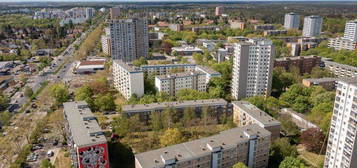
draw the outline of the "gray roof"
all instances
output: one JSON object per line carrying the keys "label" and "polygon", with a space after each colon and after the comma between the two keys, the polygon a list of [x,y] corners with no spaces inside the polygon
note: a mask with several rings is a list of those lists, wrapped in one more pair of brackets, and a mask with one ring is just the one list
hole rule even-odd
{"label": "gray roof", "polygon": [[338,80],[340,81],[348,84],[352,84],[357,86],[357,77],[353,77],[349,78],[345,78]]}
{"label": "gray roof", "polygon": [[126,70],[126,71],[131,72],[143,72],[140,70],[141,69],[134,66],[129,65],[120,60],[113,60],[113,64],[117,64]]}
{"label": "gray roof", "polygon": [[306,79],[302,79],[313,83],[330,82],[333,82],[338,80],[342,78],[308,78]]}
{"label": "gray roof", "polygon": [[158,64],[156,65],[142,65],[141,68],[143,69],[150,68],[165,67],[181,67],[190,66],[194,66],[195,68],[196,64]]}
{"label": "gray roof", "polygon": [[209,67],[200,65],[198,65],[196,66],[197,70],[199,70],[207,74],[212,75],[222,75],[220,73],[214,70]]}
{"label": "gray roof", "polygon": [[165,161],[174,161],[178,162],[187,160],[191,160],[195,158],[200,157],[211,154],[215,150],[223,150],[227,149],[236,148],[237,144],[245,143],[256,136],[263,137],[267,137],[271,136],[271,133],[255,124],[252,125],[234,128],[229,130],[223,131],[220,133],[209,137],[203,138],[188,142],[154,150],[142,153],[136,154],[135,157],[140,164],[142,168],[151,168],[165,165]]}
{"label": "gray roof", "polygon": [[193,71],[195,72],[186,72],[171,74],[165,75],[161,75],[154,77],[159,79],[161,80],[165,80],[175,78],[179,78],[192,76],[201,75],[206,75],[202,72],[198,71]]}
{"label": "gray roof", "polygon": [[249,102],[245,101],[233,101],[232,104],[248,114],[249,115],[259,124],[263,127],[278,125],[280,125],[280,122],[275,119],[266,113],[255,106]]}
{"label": "gray roof", "polygon": [[292,60],[306,59],[313,58],[321,58],[318,56],[311,55],[309,56],[302,56],[288,57],[276,58],[275,61],[279,61]]}
{"label": "gray roof", "polygon": [[223,99],[206,99],[204,100],[197,100],[183,101],[169,102],[155,103],[147,104],[127,105],[122,106],[122,111],[126,113],[137,112],[149,111],[163,109],[170,107],[180,108],[187,107],[195,107],[207,105],[213,106],[218,105],[225,105],[229,104]]}
{"label": "gray roof", "polygon": [[63,104],[64,108],[64,111],[74,143],[79,147],[90,146],[92,145],[106,143],[106,139],[102,130],[99,126],[95,116],[93,114],[89,108],[86,102],[82,101],[77,101],[79,102],[67,102]]}
{"label": "gray roof", "polygon": [[335,62],[331,59],[329,58],[322,58],[322,60],[325,64],[326,65],[331,65],[340,67],[345,69],[354,70],[352,71],[357,71],[357,67],[352,66],[348,65]]}

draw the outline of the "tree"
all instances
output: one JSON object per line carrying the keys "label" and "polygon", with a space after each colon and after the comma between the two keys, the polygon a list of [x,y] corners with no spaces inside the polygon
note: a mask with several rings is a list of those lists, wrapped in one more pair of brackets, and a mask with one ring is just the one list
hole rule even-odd
{"label": "tree", "polygon": [[31,88],[27,86],[24,88],[24,95],[27,97],[31,97],[33,95],[33,91],[32,88]]}
{"label": "tree", "polygon": [[6,111],[2,112],[0,112],[0,126],[8,125],[10,122],[11,116],[12,116],[10,112]]}
{"label": "tree", "polygon": [[301,144],[303,144],[306,148],[308,151],[313,152],[319,154],[320,152],[325,150],[321,149],[325,146],[324,142],[325,136],[322,131],[321,132],[319,128],[310,128],[301,133],[300,140],[301,138]]}
{"label": "tree", "polygon": [[203,62],[203,55],[199,53],[195,53],[192,55],[194,60],[196,64],[202,64]]}
{"label": "tree", "polygon": [[8,107],[10,99],[9,101],[9,99],[1,90],[0,93],[0,111],[2,111],[6,109]]}
{"label": "tree", "polygon": [[176,128],[168,128],[160,138],[160,144],[164,147],[181,143],[183,142],[184,138],[180,130]]}
{"label": "tree", "polygon": [[191,107],[186,107],[188,108],[185,108],[183,112],[184,113],[183,115],[183,119],[182,117],[183,124],[185,127],[189,127],[193,125],[193,121],[195,118],[195,109]]}
{"label": "tree", "polygon": [[54,167],[51,163],[49,159],[46,159],[42,160],[40,167],[43,168],[54,168]]}
{"label": "tree", "polygon": [[67,101],[69,98],[69,93],[68,89],[64,84],[58,83],[53,85],[49,88],[49,90],[50,96],[55,99],[56,103],[59,104],[60,104]]}
{"label": "tree", "polygon": [[94,107],[93,92],[91,88],[89,86],[85,85],[81,87],[76,90],[75,95],[75,100],[78,101],[86,101],[91,108],[93,108]]}
{"label": "tree", "polygon": [[236,163],[235,166],[234,164],[232,168],[248,168],[244,163],[240,162]]}
{"label": "tree", "polygon": [[282,116],[278,118],[280,119],[279,120],[281,124],[282,131],[286,133],[286,135],[290,136],[294,135],[298,135],[300,131],[297,125],[293,122],[292,121],[290,116]]}
{"label": "tree", "polygon": [[287,157],[280,163],[279,168],[305,168],[305,165],[300,159],[292,157]]}
{"label": "tree", "polygon": [[145,57],[140,57],[140,58],[134,61],[133,60],[133,65],[139,67],[142,65],[147,65],[148,63],[148,62]]}
{"label": "tree", "polygon": [[106,78],[105,77],[102,77],[98,78],[94,81],[90,83],[89,84],[88,86],[90,87],[94,95],[95,94],[104,94],[108,92],[109,91],[109,87],[110,87]]}
{"label": "tree", "polygon": [[116,105],[115,105],[113,96],[112,95],[108,93],[109,94],[101,94],[97,95],[96,100],[95,98],[94,104],[97,109],[101,111],[112,111],[116,109]]}
{"label": "tree", "polygon": [[163,122],[161,116],[162,115],[158,112],[152,111],[150,117],[150,123],[151,127],[154,131],[158,131],[162,129],[163,129]]}
{"label": "tree", "polygon": [[288,138],[278,138],[280,139],[276,139],[272,144],[270,148],[269,161],[269,167],[276,168],[274,167],[278,167],[280,162],[282,162],[285,157],[290,157],[288,156],[295,157],[298,155],[296,146],[290,144],[290,143]]}

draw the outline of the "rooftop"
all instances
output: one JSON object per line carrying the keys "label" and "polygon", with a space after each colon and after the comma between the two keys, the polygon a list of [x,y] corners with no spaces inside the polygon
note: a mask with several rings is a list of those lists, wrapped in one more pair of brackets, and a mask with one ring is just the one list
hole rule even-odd
{"label": "rooftop", "polygon": [[330,82],[336,81],[342,78],[308,78],[306,79],[302,79],[313,83]]}
{"label": "rooftop", "polygon": [[326,67],[326,64],[333,65],[339,67],[343,67],[341,68],[352,70],[357,71],[357,67],[352,66],[348,65],[335,62],[331,59],[329,58],[322,58],[322,60],[325,64]]}
{"label": "rooftop", "polygon": [[280,122],[276,120],[272,117],[252,104],[246,101],[233,101],[232,104],[245,112],[249,115],[255,120],[262,125],[262,127],[278,125],[280,125]]}
{"label": "rooftop", "polygon": [[[224,131],[218,134],[209,137],[203,138],[188,142],[154,150],[142,153],[136,154],[135,157],[142,167],[156,167],[165,165],[165,163],[173,162],[177,162],[185,160],[189,160],[201,156],[208,155],[213,152],[218,150],[225,149],[236,148],[237,144],[245,143],[252,139],[256,137],[267,137],[271,135],[271,133],[255,124],[247,126],[239,127]],[[233,138],[226,138],[228,137],[235,137]]]}
{"label": "rooftop", "polygon": [[120,60],[113,60],[113,64],[116,64],[125,69],[126,71],[131,72],[140,72],[142,71],[138,68],[134,66],[129,65]]}
{"label": "rooftop", "polygon": [[63,104],[64,108],[64,111],[74,143],[79,147],[90,146],[92,145],[106,143],[106,139],[102,130],[99,126],[95,116],[93,114],[89,108],[86,102],[82,101],[77,101],[79,102],[67,102]]}
{"label": "rooftop", "polygon": [[196,71],[192,72],[184,72],[172,74],[165,75],[161,75],[154,77],[161,80],[165,80],[175,78],[180,78],[193,76],[198,75],[205,75],[205,73],[199,71]]}
{"label": "rooftop", "polygon": [[210,75],[222,75],[220,73],[206,66],[198,65],[197,64],[196,69]]}
{"label": "rooftop", "polygon": [[81,61],[79,66],[94,65],[104,65],[105,63],[105,61]]}
{"label": "rooftop", "polygon": [[150,111],[154,109],[164,109],[170,107],[196,107],[206,105],[214,106],[217,105],[225,105],[229,104],[223,99],[206,99],[204,100],[198,100],[184,101],[166,102],[158,103],[144,104],[130,105],[126,105],[122,106],[122,111],[128,113],[133,112]]}
{"label": "rooftop", "polygon": [[275,61],[279,61],[292,60],[306,59],[315,58],[320,58],[322,57],[311,55],[309,56],[302,56],[288,57],[284,57],[275,59]]}

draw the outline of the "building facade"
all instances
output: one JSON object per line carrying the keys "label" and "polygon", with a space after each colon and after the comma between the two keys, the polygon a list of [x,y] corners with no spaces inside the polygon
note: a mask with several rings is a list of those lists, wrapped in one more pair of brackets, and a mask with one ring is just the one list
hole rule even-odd
{"label": "building facade", "polygon": [[327,90],[334,90],[336,86],[336,82],[340,79],[338,78],[307,78],[309,79],[304,79],[302,80],[302,84],[307,87],[318,86],[320,86]]}
{"label": "building facade", "polygon": [[327,143],[327,148],[325,157],[324,168],[352,168],[357,167],[357,160],[355,159],[357,156],[356,149],[356,145],[357,108],[356,103],[357,99],[356,95],[357,87],[357,82],[356,78],[340,80],[337,84],[336,94],[333,112],[330,128],[329,137]]}
{"label": "building facade", "polygon": [[271,30],[275,29],[275,26],[271,24],[259,24],[261,25],[256,25],[254,26],[254,30],[258,31],[261,30]]}
{"label": "building facade", "polygon": [[348,21],[345,26],[344,37],[344,39],[348,39],[348,40],[356,42],[357,40],[357,20],[350,20],[352,21]]}
{"label": "building facade", "polygon": [[111,47],[112,59],[119,59],[125,62],[130,62],[135,60],[141,57],[147,57],[148,55],[149,42],[148,35],[148,31],[147,20],[144,18],[133,18],[131,19],[127,19],[111,20],[109,24],[110,26]]}
{"label": "building facade", "polygon": [[311,73],[312,69],[321,65],[321,57],[317,56],[298,56],[296,57],[291,57],[279,58],[275,59],[274,66],[275,67],[282,67],[287,70],[292,66],[299,68],[301,74],[302,73]]}
{"label": "building facade", "polygon": [[307,37],[311,37],[318,36],[321,34],[323,18],[320,16],[313,15],[311,16],[306,16],[304,19],[303,32],[303,36]]}
{"label": "building facade", "polygon": [[228,116],[232,114],[232,110],[231,106],[228,102],[223,99],[205,99],[203,100],[177,101],[175,102],[166,102],[146,104],[126,105],[122,106],[122,113],[127,115],[128,117],[135,116],[139,116],[140,121],[148,124],[150,120],[151,113],[161,113],[167,109],[173,109],[180,119],[183,117],[185,110],[189,109],[189,108],[193,110],[196,118],[200,118],[202,116],[202,112],[206,107],[209,112],[210,116],[214,117],[216,124],[222,115]]}
{"label": "building facade", "polygon": [[[268,162],[270,142],[270,132],[254,124],[247,126],[234,128],[209,137],[203,138],[188,142],[167,147],[138,154],[135,155],[135,168],[147,168],[158,167],[162,168],[166,167],[185,168],[192,167],[215,168],[230,168],[239,161],[251,168],[265,168],[268,166]],[[226,138],[228,137],[235,137],[233,138]]]}
{"label": "building facade", "polygon": [[343,50],[341,49],[350,50],[356,50],[357,42],[342,38],[330,38],[328,41],[328,46],[335,49],[336,50]]}
{"label": "building facade", "polygon": [[272,82],[272,74],[275,50],[272,41],[264,39],[249,39],[248,41],[235,44],[235,51],[233,61],[233,69],[232,88],[231,92],[233,97],[236,99],[240,99],[257,95],[270,95]]}
{"label": "building facade", "polygon": [[340,77],[357,77],[357,67],[352,66],[348,65],[342,64],[332,61],[332,59],[327,58],[323,58],[322,61],[322,66],[326,69],[327,69],[332,72],[335,76]]}
{"label": "building facade", "polygon": [[300,15],[296,13],[287,13],[286,15],[285,13],[284,24],[284,28],[287,29],[299,29],[300,23]]}
{"label": "building facade", "polygon": [[155,78],[155,86],[156,88],[159,92],[163,92],[168,94],[171,96],[175,96],[180,90],[187,89],[193,89],[201,92],[205,92],[207,88],[206,80],[206,76],[204,73],[197,71],[193,71],[195,72],[187,72],[177,73],[169,75],[165,75],[157,76]]}
{"label": "building facade", "polygon": [[109,14],[110,12],[110,18],[113,19],[117,19],[120,15],[120,7],[112,7],[114,8],[110,8]]}
{"label": "building facade", "polygon": [[127,99],[128,99],[134,94],[139,97],[143,96],[144,94],[144,75],[142,71],[138,68],[133,67],[126,64],[120,60],[113,60],[113,73],[114,87]]}
{"label": "building facade", "polygon": [[170,30],[175,31],[183,31],[184,27],[184,25],[182,24],[171,24],[168,26]]}
{"label": "building facade", "polygon": [[215,9],[215,15],[217,16],[221,16],[224,12],[224,7],[222,6],[217,6]]}
{"label": "building facade", "polygon": [[64,108],[64,118],[66,122],[65,129],[67,133],[67,137],[68,145],[71,148],[69,152],[72,160],[73,167],[78,168],[92,167],[96,167],[109,168],[109,158],[107,141],[103,132],[98,123],[96,118],[89,108],[87,103],[83,101],[77,102],[67,102],[63,104]]}
{"label": "building facade", "polygon": [[256,124],[265,129],[271,132],[271,136],[273,140],[280,137],[280,134],[281,126],[280,122],[276,120],[252,104],[246,101],[234,101],[232,102],[233,108],[233,121],[237,124],[238,128],[240,126],[244,126],[254,124]]}

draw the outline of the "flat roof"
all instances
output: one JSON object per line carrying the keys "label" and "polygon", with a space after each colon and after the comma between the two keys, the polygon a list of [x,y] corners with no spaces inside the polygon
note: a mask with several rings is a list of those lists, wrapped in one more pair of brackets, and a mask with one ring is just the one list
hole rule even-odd
{"label": "flat roof", "polygon": [[311,56],[302,56],[288,57],[276,58],[275,61],[280,61],[295,60],[303,59],[318,58],[322,58],[319,56],[309,55]]}
{"label": "flat roof", "polygon": [[220,73],[216,71],[209,67],[200,65],[198,65],[195,67],[199,69],[197,70],[203,71],[203,72],[208,74],[211,75],[222,75]]}
{"label": "flat roof", "polygon": [[326,64],[331,65],[337,66],[339,67],[343,67],[343,68],[352,70],[357,71],[357,67],[352,66],[348,65],[335,62],[333,60],[329,58],[323,58],[322,60],[325,64],[326,66]]}
{"label": "flat roof", "polygon": [[126,70],[126,71],[131,72],[140,72],[142,71],[138,68],[134,66],[129,65],[120,60],[113,60],[113,64],[116,64],[120,66]]}
{"label": "flat roof", "polygon": [[191,160],[195,158],[204,156],[209,154],[216,150],[223,150],[227,149],[236,148],[237,144],[245,143],[256,136],[261,137],[270,137],[271,133],[255,124],[239,127],[220,132],[220,133],[212,136],[191,141],[159,149],[141,153],[135,155],[136,160],[138,161],[143,168],[156,167],[165,165],[165,161],[169,162],[172,161],[178,162],[180,161]]}
{"label": "flat roof", "polygon": [[304,80],[315,83],[326,82],[333,82],[338,80],[342,78],[308,78],[306,79],[302,79]]}
{"label": "flat roof", "polygon": [[349,84],[353,84],[357,86],[357,77],[353,77],[349,78],[343,78],[339,80],[339,81]]}
{"label": "flat roof", "polygon": [[142,69],[151,68],[166,67],[179,67],[190,66],[194,66],[195,68],[196,64],[157,64],[155,65],[142,65],[141,67]]}
{"label": "flat roof", "polygon": [[247,101],[233,101],[232,104],[245,112],[258,122],[263,125],[263,127],[269,126],[280,125],[280,122],[275,119],[266,113]]}
{"label": "flat roof", "polygon": [[182,107],[180,108],[187,107],[196,107],[206,105],[214,106],[217,105],[227,105],[228,103],[226,100],[222,99],[206,99],[202,100],[198,100],[182,101],[168,102],[156,103],[146,104],[126,105],[122,106],[122,111],[128,113],[134,112],[151,111],[157,109],[164,109],[170,107]]}
{"label": "flat roof", "polygon": [[175,78],[180,78],[192,76],[197,75],[205,75],[205,73],[199,71],[196,71],[192,72],[186,72],[171,74],[163,75],[159,75],[154,78],[156,78],[162,80],[170,79]]}
{"label": "flat roof", "polygon": [[95,116],[93,114],[89,108],[87,103],[83,101],[79,101],[75,102],[69,102],[63,103],[64,108],[64,112],[66,116],[66,119],[69,125],[69,127],[74,143],[79,147],[90,146],[92,145],[105,143],[107,142],[103,132],[98,123]]}

